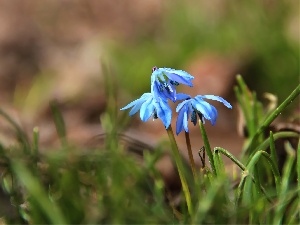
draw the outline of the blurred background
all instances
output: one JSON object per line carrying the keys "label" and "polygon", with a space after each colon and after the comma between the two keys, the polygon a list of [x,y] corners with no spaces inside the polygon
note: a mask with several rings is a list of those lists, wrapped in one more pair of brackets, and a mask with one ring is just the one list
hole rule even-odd
{"label": "blurred background", "polygon": [[[211,94],[222,96],[233,104],[234,110],[229,110],[218,103],[214,103],[220,112],[216,127],[207,124],[208,133],[213,146],[222,146],[237,154],[242,147],[243,137],[237,133],[239,115],[233,91],[236,75],[241,73],[250,88],[256,92],[259,99],[264,100],[263,93],[268,92],[278,97],[278,103],[282,102],[296,86],[299,82],[299,1],[289,0],[261,0],[245,1],[213,0],[209,1],[191,0],[187,1],[165,0],[130,0],[91,0],[87,1],[71,0],[34,0],[30,1],[14,0],[0,0],[0,92],[1,108],[8,112],[30,135],[34,126],[39,126],[41,146],[45,148],[56,147],[59,143],[49,108],[49,101],[56,99],[63,114],[67,128],[68,138],[75,143],[83,145],[93,137],[103,132],[99,118],[107,106],[104,75],[113,79],[117,100],[117,104],[120,108],[149,90],[151,69],[154,66],[187,70],[195,77],[194,88],[179,87],[190,95]],[[165,139],[165,132],[160,121],[141,123],[136,115],[124,128],[124,132],[131,137],[152,145],[156,144]],[[14,142],[15,138],[5,122],[1,120],[1,142],[8,145]],[[191,128],[192,142],[195,152],[202,147],[199,128]],[[295,110],[299,104],[294,103],[285,117],[295,114]],[[184,150],[184,140],[182,133],[178,138],[180,147]],[[120,116],[127,118],[127,112],[118,112]]]}

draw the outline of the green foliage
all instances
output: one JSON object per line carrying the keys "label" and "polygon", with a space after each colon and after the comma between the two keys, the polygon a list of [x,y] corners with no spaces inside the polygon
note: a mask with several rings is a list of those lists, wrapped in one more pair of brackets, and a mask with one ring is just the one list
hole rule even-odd
{"label": "green foliage", "polygon": [[[36,127],[33,132],[33,141],[31,142],[22,130],[2,109],[0,114],[15,128],[18,145],[7,147],[0,146],[1,178],[2,189],[10,199],[12,215],[0,215],[5,223],[54,224],[92,223],[107,224],[121,224],[144,223],[159,224],[163,223],[208,224],[245,224],[249,223],[278,224],[286,223],[293,224],[298,222],[300,218],[299,209],[300,198],[299,163],[299,145],[297,151],[287,142],[285,146],[287,157],[283,169],[278,167],[275,139],[286,137],[292,137],[299,138],[299,134],[292,132],[281,132],[264,136],[264,131],[267,127],[300,93],[300,85],[295,89],[280,106],[265,114],[259,113],[261,105],[257,100],[254,93],[251,93],[239,75],[235,90],[246,121],[246,125],[249,135],[242,155],[239,160],[227,150],[218,146],[211,151],[208,137],[205,132],[205,127],[200,123],[201,132],[205,141],[206,152],[209,156],[210,164],[198,171],[195,180],[186,164],[179,165],[188,188],[188,202],[184,201],[187,193],[182,192],[181,202],[176,207],[167,200],[165,187],[162,179],[155,166],[163,151],[145,151],[142,158],[127,152],[120,143],[117,128],[119,123],[114,113],[114,107],[108,108],[108,112],[100,118],[107,133],[106,143],[101,147],[85,149],[70,145],[67,141],[63,119],[57,106],[52,102],[52,111],[59,136],[62,141],[60,148],[49,151],[43,151],[38,147],[39,132]],[[225,171],[222,156],[230,158],[240,169],[238,185],[233,185],[231,178]],[[271,151],[266,151],[269,146]],[[176,160],[180,160],[178,154]]]}

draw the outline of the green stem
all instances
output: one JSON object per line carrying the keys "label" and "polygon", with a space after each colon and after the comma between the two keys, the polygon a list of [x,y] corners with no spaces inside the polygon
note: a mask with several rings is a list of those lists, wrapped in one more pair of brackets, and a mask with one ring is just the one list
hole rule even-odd
{"label": "green stem", "polygon": [[171,143],[172,148],[171,146],[172,151],[175,161],[178,171],[182,186],[185,197],[187,204],[189,214],[192,216],[192,208],[190,192],[188,188],[187,182],[183,172],[183,167],[180,153],[175,139],[173,131],[171,125],[166,129]]}
{"label": "green stem", "polygon": [[270,131],[270,137],[269,135],[270,141],[270,155],[272,159],[272,161],[273,161],[277,168],[278,171],[278,160],[276,151],[275,144],[274,136],[272,131]]}
{"label": "green stem", "polygon": [[215,147],[214,150],[214,152],[220,152],[226,156],[230,159],[244,171],[246,168],[238,159],[225,149],[220,147]]}
{"label": "green stem", "polygon": [[213,153],[212,153],[210,145],[208,139],[204,126],[204,125],[201,120],[199,120],[199,124],[200,128],[203,141],[204,142],[205,150],[208,156],[210,164],[211,164],[212,171],[215,176],[216,174],[216,170],[213,157]]}
{"label": "green stem", "polygon": [[255,134],[251,140],[247,148],[245,148],[245,150],[244,154],[252,148],[253,148],[254,143],[256,143],[256,142],[259,137],[267,128],[282,111],[300,94],[300,83],[295,89],[287,98],[284,102],[280,103],[282,104],[276,108],[265,120],[261,126],[260,126]]}
{"label": "green stem", "polygon": [[192,171],[194,179],[196,179],[196,170],[195,163],[192,152],[190,140],[189,133],[187,132],[185,132],[185,136],[187,147],[189,157],[190,163],[190,164]]}

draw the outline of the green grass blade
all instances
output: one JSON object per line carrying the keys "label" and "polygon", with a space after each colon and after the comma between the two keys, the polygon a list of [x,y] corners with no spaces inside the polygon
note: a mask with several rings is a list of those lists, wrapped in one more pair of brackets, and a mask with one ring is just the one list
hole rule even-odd
{"label": "green grass blade", "polygon": [[220,176],[225,174],[225,170],[224,163],[220,155],[219,151],[214,151],[214,152],[213,156],[216,169],[217,176]]}
{"label": "green grass blade", "polygon": [[223,179],[219,177],[215,179],[213,183],[213,187],[208,190],[205,197],[205,201],[202,201],[200,200],[197,207],[195,212],[194,217],[191,224],[201,224],[202,222],[206,217],[206,215],[207,213],[214,203],[215,198],[218,193],[223,186],[224,184],[224,179]]}
{"label": "green grass blade", "polygon": [[300,93],[300,83],[287,98],[270,114],[259,127],[255,134],[249,143],[248,147],[246,147],[243,153],[244,154],[245,154],[251,151],[255,146],[255,144],[260,135],[264,132],[280,113],[282,113],[283,110],[296,99]]}
{"label": "green grass blade", "polygon": [[199,120],[199,124],[200,128],[203,141],[204,142],[205,150],[208,156],[212,171],[213,174],[216,175],[216,170],[214,161],[213,154],[211,150],[210,144],[206,133],[204,125],[201,120]]}
{"label": "green grass blade", "polygon": [[39,131],[38,127],[34,127],[33,132],[33,139],[32,154],[36,157],[38,155],[39,149]]}
{"label": "green grass blade", "polygon": [[295,152],[292,148],[292,147],[287,144],[285,145],[287,153],[288,156],[285,164],[283,170],[282,181],[280,191],[281,191],[279,196],[277,205],[275,209],[275,213],[274,217],[273,224],[282,224],[284,215],[285,214],[285,210],[287,206],[287,200],[289,185],[291,174],[295,159]]}
{"label": "green grass blade", "polygon": [[219,152],[226,156],[230,159],[238,166],[244,171],[246,168],[239,160],[228,151],[226,149],[219,147],[215,147],[214,150],[215,154],[217,152]]}
{"label": "green grass blade", "polygon": [[269,135],[270,143],[270,155],[272,159],[272,161],[273,161],[277,168],[277,170],[279,170],[278,167],[278,159],[276,151],[275,144],[274,136],[272,131],[270,131],[270,137]]}
{"label": "green grass blade", "polygon": [[[273,139],[276,141],[278,139],[282,138],[297,137],[295,138],[299,137],[299,134],[295,132],[289,131],[280,131],[282,132],[278,132],[273,135]],[[267,139],[258,146],[254,152],[255,152],[259,150],[265,151],[270,145],[271,144],[270,140],[271,140],[269,136]]]}
{"label": "green grass blade", "polygon": [[29,195],[40,207],[44,214],[47,218],[52,224],[66,224],[67,222],[64,218],[63,214],[55,203],[50,201],[47,195],[47,194],[40,183],[37,178],[33,176],[27,168],[22,164],[19,162],[15,161],[12,163],[12,167],[13,171],[17,178],[25,188],[27,191]]}
{"label": "green grass blade", "polygon": [[24,153],[26,154],[30,154],[30,146],[28,138],[26,134],[16,122],[5,112],[1,109],[0,110],[0,115],[6,119],[13,127],[16,130],[17,136],[19,140],[23,146]]}
{"label": "green grass blade", "polygon": [[62,146],[65,147],[67,146],[67,141],[66,136],[67,136],[66,132],[66,128],[64,120],[62,115],[59,109],[58,104],[56,101],[51,101],[50,104],[50,106],[54,121],[57,133],[61,142]]}
{"label": "green grass blade", "polygon": [[264,156],[270,165],[274,176],[275,182],[277,193],[278,194],[280,193],[281,183],[281,178],[278,168],[277,163],[274,162],[271,157],[267,152],[262,151],[262,156]]}

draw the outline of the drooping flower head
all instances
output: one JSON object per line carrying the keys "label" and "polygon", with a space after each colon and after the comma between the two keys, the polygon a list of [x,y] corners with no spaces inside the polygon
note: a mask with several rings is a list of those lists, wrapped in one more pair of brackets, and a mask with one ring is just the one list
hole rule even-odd
{"label": "drooping flower head", "polygon": [[218,101],[224,104],[226,107],[231,109],[233,107],[226,100],[221,97],[212,95],[198,95],[193,98],[192,99],[189,95],[183,94],[177,94],[177,98],[180,99],[179,98],[183,100],[185,98],[186,100],[177,105],[176,112],[178,112],[178,116],[176,124],[176,134],[178,135],[183,129],[187,132],[189,132],[188,127],[188,121],[190,117],[192,123],[196,126],[197,120],[197,115],[204,124],[204,119],[206,119],[210,121],[213,126],[216,122],[218,115],[217,109],[212,105],[205,101],[204,99],[209,99]]}
{"label": "drooping flower head", "polygon": [[151,80],[151,92],[156,96],[163,98],[167,98],[175,102],[177,97],[176,92],[176,88],[179,84],[183,84],[191,87],[193,86],[192,81],[195,78],[186,72],[181,70],[177,70],[169,68],[161,68],[153,67],[152,71]]}
{"label": "drooping flower head", "polygon": [[154,97],[153,93],[144,93],[140,98],[134,101],[133,101],[126,106],[121,109],[122,110],[128,109],[131,108],[129,115],[131,116],[138,112],[140,109],[140,117],[143,122],[146,122],[152,115],[154,120],[158,118],[161,119],[166,129],[170,126],[172,114],[172,111],[167,102],[167,99],[165,99],[158,97]]}
{"label": "drooping flower head", "polygon": [[126,106],[120,110],[131,108],[129,115],[131,116],[140,110],[140,117],[143,122],[147,121],[152,115],[154,119],[160,118],[167,129],[171,124],[172,111],[168,104],[168,98],[174,102],[175,102],[180,95],[176,94],[176,87],[180,84],[187,85],[191,87],[193,86],[192,81],[195,78],[186,72],[181,70],[177,70],[169,68],[161,68],[153,67],[151,77],[151,93],[147,93],[143,94],[140,98],[130,103]]}

